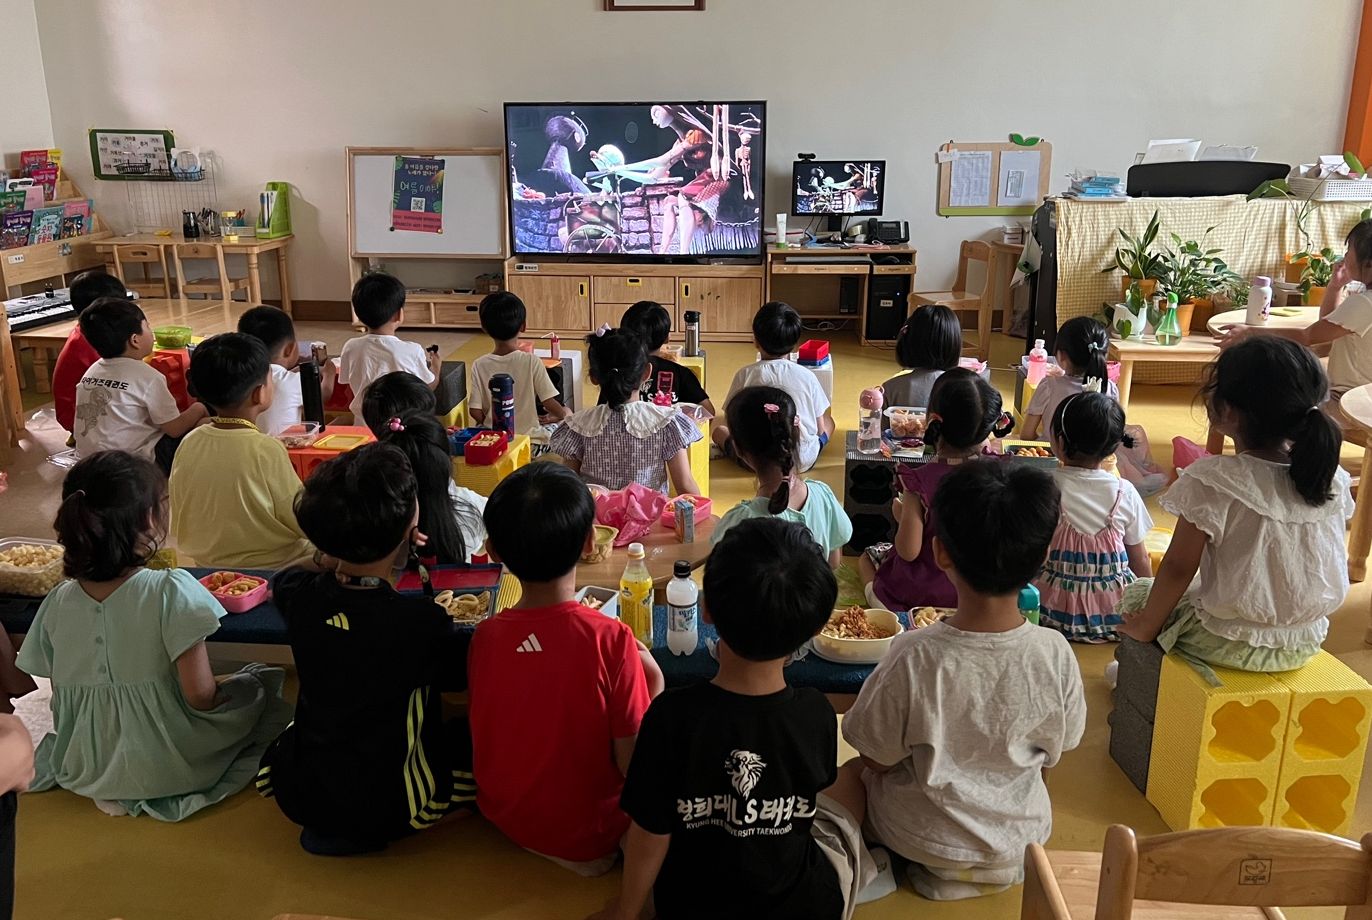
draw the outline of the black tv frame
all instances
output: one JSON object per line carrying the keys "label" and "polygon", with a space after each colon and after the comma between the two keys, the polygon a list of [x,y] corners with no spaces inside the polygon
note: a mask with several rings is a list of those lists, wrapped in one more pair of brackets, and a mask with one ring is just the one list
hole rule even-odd
{"label": "black tv frame", "polygon": [[[881,216],[884,211],[887,162],[884,158],[844,158],[795,160],[793,164],[790,189],[791,207],[791,216],[807,219],[812,218],[835,218],[870,217]],[[877,185],[878,191],[877,206],[876,210],[867,210],[855,212],[798,212],[796,190],[802,169],[807,170],[821,164],[844,164],[849,163],[866,163],[880,166]]]}

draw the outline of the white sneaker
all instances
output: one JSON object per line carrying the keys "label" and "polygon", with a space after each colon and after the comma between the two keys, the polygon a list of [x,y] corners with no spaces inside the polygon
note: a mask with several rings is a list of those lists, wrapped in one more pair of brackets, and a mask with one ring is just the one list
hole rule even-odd
{"label": "white sneaker", "polygon": [[1119,664],[1118,660],[1112,660],[1107,665],[1104,671],[1104,676],[1106,681],[1112,690],[1117,688],[1118,680]]}

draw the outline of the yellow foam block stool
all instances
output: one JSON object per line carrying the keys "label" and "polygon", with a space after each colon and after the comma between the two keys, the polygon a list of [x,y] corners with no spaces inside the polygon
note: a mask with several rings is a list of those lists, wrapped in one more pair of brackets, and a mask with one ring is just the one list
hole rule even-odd
{"label": "yellow foam block stool", "polygon": [[1189,664],[1172,654],[1164,657],[1160,677],[1146,797],[1172,830],[1229,826],[1264,826],[1272,823],[1292,696],[1289,688],[1274,676],[1213,668],[1223,685],[1214,688]]}
{"label": "yellow foam block stool", "polygon": [[[710,422],[706,420],[696,423],[703,437],[687,447],[691,472],[700,490],[702,496],[709,497],[710,491]],[[673,487],[672,494],[677,494]]]}
{"label": "yellow foam block stool", "polygon": [[1359,789],[1372,719],[1372,686],[1328,652],[1322,652],[1300,669],[1273,675],[1292,694],[1272,825],[1348,836]]}
{"label": "yellow foam block stool", "polygon": [[1146,534],[1144,545],[1149,555],[1153,574],[1157,574],[1164,556],[1170,545],[1173,535],[1173,530],[1165,527],[1154,527]]}
{"label": "yellow foam block stool", "polygon": [[468,411],[468,397],[459,402],[446,414],[439,417],[439,421],[447,428],[465,428],[470,426]]}
{"label": "yellow foam block stool", "polygon": [[507,452],[493,465],[468,465],[464,457],[453,457],[453,476],[457,484],[489,497],[498,483],[517,469],[531,462],[531,441],[527,435],[516,435]]}

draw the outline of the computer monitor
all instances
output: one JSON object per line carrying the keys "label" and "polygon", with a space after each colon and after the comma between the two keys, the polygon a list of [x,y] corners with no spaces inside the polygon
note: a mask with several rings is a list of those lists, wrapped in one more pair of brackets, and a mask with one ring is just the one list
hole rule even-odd
{"label": "computer monitor", "polygon": [[886,162],[881,160],[801,160],[794,163],[792,186],[792,215],[807,217],[864,217],[881,215],[883,211]]}

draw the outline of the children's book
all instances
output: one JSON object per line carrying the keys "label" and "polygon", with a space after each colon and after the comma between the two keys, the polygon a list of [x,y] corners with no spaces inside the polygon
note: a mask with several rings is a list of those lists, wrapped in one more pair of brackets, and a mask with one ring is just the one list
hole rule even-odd
{"label": "children's book", "polygon": [[89,199],[65,202],[61,228],[60,238],[67,238],[79,236],[89,232],[92,203]]}
{"label": "children's book", "polygon": [[61,149],[55,148],[28,150],[20,152],[20,174],[24,176],[31,176],[36,168],[51,165],[60,169],[62,154]]}
{"label": "children's book", "polygon": [[35,168],[28,174],[43,190],[44,200],[51,201],[55,199],[59,172],[59,167],[54,164],[46,164]]}
{"label": "children's book", "polygon": [[32,213],[32,222],[29,239],[29,244],[34,245],[59,239],[64,209],[60,206],[39,208]]}
{"label": "children's book", "polygon": [[26,195],[24,191],[22,189],[13,191],[0,191],[0,214],[7,214],[24,209],[24,204]]}
{"label": "children's book", "polygon": [[28,245],[33,217],[33,212],[29,210],[25,210],[5,214],[0,217],[0,249],[9,249]]}

